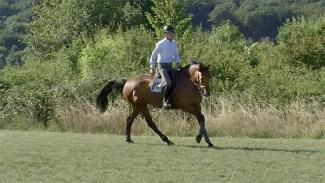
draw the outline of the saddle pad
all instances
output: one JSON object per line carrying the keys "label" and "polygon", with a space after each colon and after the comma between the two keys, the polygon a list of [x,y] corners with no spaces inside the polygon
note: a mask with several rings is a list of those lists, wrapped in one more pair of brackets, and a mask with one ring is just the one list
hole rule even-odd
{"label": "saddle pad", "polygon": [[157,77],[155,77],[152,83],[151,90],[153,92],[159,93],[162,92],[162,88],[161,85],[162,79],[161,79]]}

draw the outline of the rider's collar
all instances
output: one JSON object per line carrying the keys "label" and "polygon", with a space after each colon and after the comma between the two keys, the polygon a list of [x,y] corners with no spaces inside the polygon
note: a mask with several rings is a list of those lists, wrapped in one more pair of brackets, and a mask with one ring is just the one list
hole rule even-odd
{"label": "rider's collar", "polygon": [[174,39],[170,40],[165,37],[164,40],[168,40],[169,42],[173,42],[173,40]]}

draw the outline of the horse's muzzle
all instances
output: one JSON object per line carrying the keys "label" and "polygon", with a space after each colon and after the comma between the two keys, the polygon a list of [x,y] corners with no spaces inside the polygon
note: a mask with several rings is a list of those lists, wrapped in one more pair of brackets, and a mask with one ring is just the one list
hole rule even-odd
{"label": "horse's muzzle", "polygon": [[204,87],[202,88],[203,94],[206,98],[207,97],[210,96],[210,92]]}

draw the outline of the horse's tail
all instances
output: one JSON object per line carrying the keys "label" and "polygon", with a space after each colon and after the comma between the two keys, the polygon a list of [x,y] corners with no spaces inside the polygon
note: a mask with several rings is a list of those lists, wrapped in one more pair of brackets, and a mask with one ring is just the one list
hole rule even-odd
{"label": "horse's tail", "polygon": [[108,106],[108,101],[107,97],[110,92],[114,89],[121,93],[125,84],[127,80],[125,79],[119,79],[117,80],[112,80],[107,83],[102,89],[96,99],[96,104],[97,106],[100,110],[100,112],[105,112]]}

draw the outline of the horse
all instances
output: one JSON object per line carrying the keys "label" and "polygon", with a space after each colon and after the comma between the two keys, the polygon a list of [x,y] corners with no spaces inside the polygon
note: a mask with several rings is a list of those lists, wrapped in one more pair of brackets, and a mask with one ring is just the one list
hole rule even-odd
{"label": "horse", "polygon": [[[123,97],[132,107],[132,111],[127,118],[126,122],[125,141],[129,143],[135,143],[131,138],[131,128],[135,119],[139,114],[143,115],[148,126],[156,133],[160,136],[161,140],[165,142],[169,145],[175,144],[166,137],[157,127],[153,120],[149,111],[148,105],[158,108],[162,108],[162,102],[163,98],[162,93],[156,93],[151,91],[151,86],[155,76],[148,74],[141,74],[143,75],[138,75],[128,80],[124,79],[111,80],[102,88],[96,99],[96,103],[101,112],[105,112],[108,105],[107,95],[114,89],[121,93]],[[210,96],[209,81],[210,76],[209,71],[209,67],[197,62],[194,62],[186,66],[177,71],[176,76],[178,82],[176,88],[173,90],[171,95],[172,109],[179,109],[196,116],[198,122],[200,127],[199,132],[195,139],[197,143],[201,142],[203,136],[205,140],[209,147],[214,147],[209,138],[205,125],[205,118],[201,111],[202,94],[205,96]]]}

